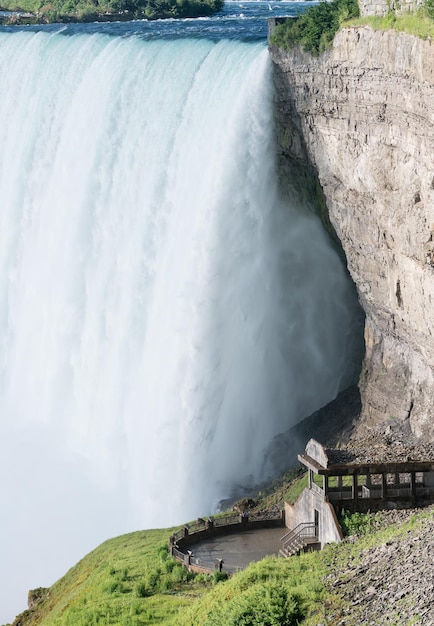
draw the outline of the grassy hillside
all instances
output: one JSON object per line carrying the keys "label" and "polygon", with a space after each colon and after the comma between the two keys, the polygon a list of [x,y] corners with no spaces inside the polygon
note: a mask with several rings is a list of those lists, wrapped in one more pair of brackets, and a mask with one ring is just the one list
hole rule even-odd
{"label": "grassy hillside", "polygon": [[384,17],[367,17],[355,19],[348,22],[347,26],[361,26],[368,25],[377,30],[382,30],[390,28],[425,39],[430,38],[434,38],[434,11],[430,11],[422,9],[417,12],[396,16],[393,11]]}
{"label": "grassy hillside", "polygon": [[[42,590],[43,599],[31,610],[24,612],[17,623],[21,626],[39,625],[50,626],[90,626],[98,624],[122,626],[138,626],[144,624],[223,626],[227,624],[296,624],[306,614],[321,611],[324,590],[321,579],[324,574],[324,563],[314,554],[304,555],[299,559],[278,559],[269,557],[227,580],[218,582],[219,576],[191,575],[187,570],[167,556],[166,542],[171,530],[136,532],[105,542],[81,561],[48,590]],[[253,609],[256,621],[239,621],[242,614],[247,619]],[[270,622],[265,620],[265,615],[269,616]]]}
{"label": "grassy hillside", "polygon": [[[323,551],[286,559],[268,557],[227,580],[221,580],[218,571],[214,576],[190,574],[167,554],[167,544],[173,529],[140,531],[109,540],[90,553],[49,589],[35,590],[34,597],[41,598],[32,609],[24,612],[16,622],[15,626],[90,626],[98,624],[121,626],[139,626],[143,624],[160,624],[170,626],[288,626],[299,624],[310,626],[326,623],[330,626],[337,625],[344,615],[348,624],[361,624],[358,612],[362,605],[352,607],[348,602],[360,575],[362,559],[370,561],[373,549],[382,550],[391,543],[409,542],[419,537],[423,528],[431,535],[434,527],[433,509],[414,513],[388,512],[396,517],[386,514],[345,516],[344,526],[351,539],[339,545],[329,545]],[[291,482],[292,473],[278,481],[273,492],[264,493],[258,504],[262,509],[267,502],[276,507],[284,495],[294,497],[305,480],[303,476]],[[391,523],[391,519],[397,519],[399,523]],[[390,577],[390,568],[384,575]]]}
{"label": "grassy hillside", "polygon": [[317,557],[319,553],[302,554],[299,558],[288,559],[268,557],[257,563],[252,564],[244,571],[234,576],[226,582],[220,583],[200,598],[187,610],[180,615],[177,623],[181,626],[292,626],[298,624],[317,624],[323,621],[326,592],[322,580],[326,572],[325,565],[322,559]]}
{"label": "grassy hillside", "polygon": [[167,558],[167,542],[171,533],[171,529],[134,532],[105,542],[83,559],[45,593],[41,593],[43,600],[32,610],[24,612],[20,624],[34,624],[84,626],[96,624],[110,624],[129,625],[166,623],[170,617],[193,602],[196,596],[195,590],[196,584],[189,584],[190,576],[184,567]]}

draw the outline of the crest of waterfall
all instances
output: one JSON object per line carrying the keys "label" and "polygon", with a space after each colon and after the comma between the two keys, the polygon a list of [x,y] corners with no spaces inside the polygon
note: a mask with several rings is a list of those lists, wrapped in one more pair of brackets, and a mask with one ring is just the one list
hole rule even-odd
{"label": "crest of waterfall", "polygon": [[45,584],[65,570],[65,562],[48,555],[61,549],[75,559],[110,534],[151,526],[167,526],[214,512],[217,502],[231,493],[235,484],[252,485],[268,478],[262,455],[273,437],[334,398],[354,376],[355,295],[343,267],[316,217],[280,200],[275,174],[270,61],[262,44],[205,40],[143,41],[139,38],[16,32],[0,36],[0,470],[7,537],[20,533],[16,541],[2,537],[5,559],[43,561],[52,567],[49,581],[32,578],[28,586]]}

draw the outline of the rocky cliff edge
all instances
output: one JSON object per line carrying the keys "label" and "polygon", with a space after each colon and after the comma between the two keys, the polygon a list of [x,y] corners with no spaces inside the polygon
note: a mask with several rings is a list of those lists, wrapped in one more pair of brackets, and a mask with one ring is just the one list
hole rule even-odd
{"label": "rocky cliff edge", "polygon": [[316,58],[297,49],[287,52],[271,47],[276,87],[276,108],[281,172],[285,178],[294,165],[316,172],[324,193],[331,222],[343,246],[350,273],[357,287],[361,304],[366,314],[365,334],[366,352],[360,383],[363,407],[359,430],[384,421],[397,421],[416,437],[434,440],[433,414],[434,380],[434,42],[393,31],[375,31],[368,27],[342,29],[336,36],[332,50]]}

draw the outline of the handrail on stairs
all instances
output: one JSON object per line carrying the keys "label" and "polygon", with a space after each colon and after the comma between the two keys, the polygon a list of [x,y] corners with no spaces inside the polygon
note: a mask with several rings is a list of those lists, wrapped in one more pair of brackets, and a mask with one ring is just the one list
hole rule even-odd
{"label": "handrail on stairs", "polygon": [[313,527],[315,530],[315,523],[313,522],[301,522],[294,528],[289,530],[285,535],[280,538],[280,541],[283,541],[292,534],[297,535],[304,529],[308,527]]}
{"label": "handrail on stairs", "polygon": [[283,544],[282,548],[286,549],[289,544],[299,537],[309,535],[309,532],[313,530],[312,536],[317,537],[317,525],[313,522],[300,522],[295,528],[288,531],[280,540]]}

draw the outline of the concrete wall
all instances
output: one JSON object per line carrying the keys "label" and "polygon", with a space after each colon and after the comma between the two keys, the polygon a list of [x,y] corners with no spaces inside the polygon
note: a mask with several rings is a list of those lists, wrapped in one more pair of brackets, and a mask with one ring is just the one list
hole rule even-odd
{"label": "concrete wall", "polygon": [[310,439],[306,446],[306,454],[315,460],[324,467],[327,467],[328,463],[328,458],[322,445],[314,439]]}
{"label": "concrete wall", "polygon": [[313,490],[305,489],[293,506],[285,502],[285,523],[288,528],[293,529],[299,524],[305,522],[315,522],[315,516],[314,511],[317,510],[319,514],[318,536],[322,548],[326,543],[340,542],[343,537],[333,506],[320,495]]}

